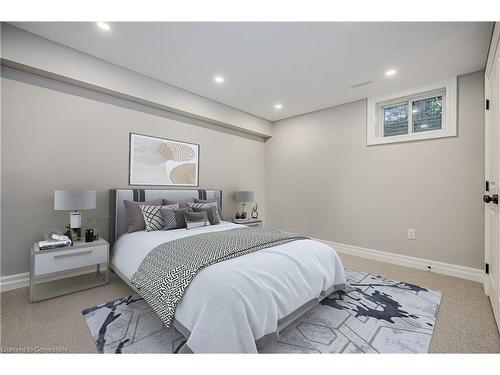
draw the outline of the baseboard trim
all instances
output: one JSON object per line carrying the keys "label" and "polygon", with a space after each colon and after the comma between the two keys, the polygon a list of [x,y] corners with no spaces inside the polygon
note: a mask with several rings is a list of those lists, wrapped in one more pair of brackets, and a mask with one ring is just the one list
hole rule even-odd
{"label": "baseboard trim", "polygon": [[3,292],[11,290],[25,287],[29,286],[30,272],[25,272],[27,273],[22,273],[0,277],[0,292]]}
{"label": "baseboard trim", "polygon": [[[0,277],[0,292],[4,292],[25,287],[29,287],[30,283],[30,272],[25,272],[27,273],[22,273]],[[88,266],[77,269],[64,271],[39,277],[36,280],[40,282],[44,282],[56,280],[69,277],[76,276],[88,273],[95,272],[95,266]]]}
{"label": "baseboard trim", "polygon": [[460,278],[478,282],[484,284],[484,274],[483,270],[474,268],[441,262],[420,258],[408,256],[377,250],[360,247],[346,244],[317,239],[316,240],[327,244],[333,247],[337,252],[379,261],[417,269]]}
{"label": "baseboard trim", "polygon": [[[333,247],[337,252],[379,261],[417,269],[479,282],[484,285],[486,294],[488,292],[483,270],[474,268],[446,263],[420,258],[402,255],[340,243],[319,239],[314,240],[325,243]],[[30,274],[28,272],[0,277],[0,291],[3,292],[29,286],[29,282]],[[91,272],[87,269],[71,272],[74,275]],[[66,278],[71,275],[65,275]]]}

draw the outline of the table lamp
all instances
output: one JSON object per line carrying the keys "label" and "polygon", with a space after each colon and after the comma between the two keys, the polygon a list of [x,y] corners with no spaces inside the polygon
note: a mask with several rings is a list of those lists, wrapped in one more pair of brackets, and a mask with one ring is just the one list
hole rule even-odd
{"label": "table lamp", "polygon": [[81,215],[80,210],[94,209],[96,206],[96,190],[54,190],[54,210],[63,210],[70,211],[70,220],[69,229],[72,240],[79,240],[81,233]]}
{"label": "table lamp", "polygon": [[235,201],[241,203],[242,203],[242,214],[245,219],[246,217],[245,206],[247,202],[253,202],[254,200],[254,192],[252,191],[239,191],[235,192]]}

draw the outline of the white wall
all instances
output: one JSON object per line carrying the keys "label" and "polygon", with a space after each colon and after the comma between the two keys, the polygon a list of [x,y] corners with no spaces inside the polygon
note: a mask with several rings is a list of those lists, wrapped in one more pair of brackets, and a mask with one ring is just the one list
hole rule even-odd
{"label": "white wall", "polygon": [[[128,187],[129,149],[129,132],[135,132],[200,144],[200,188],[221,188],[224,193],[224,215],[230,219],[237,208],[232,196],[235,190],[253,190],[263,218],[265,215],[265,172],[264,143],[262,139],[200,122],[194,122],[188,119],[72,86],[10,70],[3,70],[1,101],[2,109],[1,161],[2,221],[2,256],[1,275],[5,276],[29,271],[29,249],[33,241],[39,240],[46,229],[52,227],[64,228],[68,220],[68,213],[53,210],[53,190],[58,189],[97,189],[97,215],[108,215],[108,189]],[[108,233],[105,225],[104,236]]]}
{"label": "white wall", "polygon": [[[274,227],[330,241],[481,269],[484,262],[484,246],[483,239],[484,223],[482,198],[484,179],[484,130],[483,71],[459,77],[458,84],[458,137],[393,144],[366,146],[366,101],[364,100],[276,122],[273,128],[273,136],[266,144],[266,191],[268,223]],[[416,228],[416,241],[407,240],[407,228]]]}

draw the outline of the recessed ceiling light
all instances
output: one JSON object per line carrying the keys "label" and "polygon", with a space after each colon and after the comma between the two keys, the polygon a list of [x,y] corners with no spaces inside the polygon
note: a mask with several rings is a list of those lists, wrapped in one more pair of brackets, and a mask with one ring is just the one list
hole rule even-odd
{"label": "recessed ceiling light", "polygon": [[427,128],[428,126],[428,124],[424,124],[420,125],[420,128]]}
{"label": "recessed ceiling light", "polygon": [[389,70],[388,69],[385,73],[385,76],[394,76],[397,72],[397,70],[393,69]]}
{"label": "recessed ceiling light", "polygon": [[412,113],[417,113],[418,111],[418,109],[414,109],[413,108]]}
{"label": "recessed ceiling light", "polygon": [[219,84],[225,83],[224,82],[224,77],[221,76],[221,75],[217,75],[214,77],[214,81]]}
{"label": "recessed ceiling light", "polygon": [[280,103],[278,103],[274,105],[274,108],[277,110],[281,110],[283,107],[284,106]]}
{"label": "recessed ceiling light", "polygon": [[112,28],[105,22],[97,22],[97,26],[101,29],[107,31],[108,31]]}

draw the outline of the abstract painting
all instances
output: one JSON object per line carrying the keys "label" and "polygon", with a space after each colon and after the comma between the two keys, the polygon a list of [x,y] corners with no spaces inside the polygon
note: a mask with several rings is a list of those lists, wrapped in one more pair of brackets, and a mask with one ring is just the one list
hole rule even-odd
{"label": "abstract painting", "polygon": [[175,186],[198,186],[199,164],[199,145],[132,133],[130,135],[130,158],[129,185],[152,185]]}

